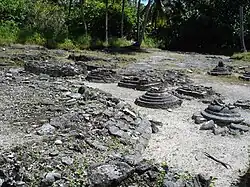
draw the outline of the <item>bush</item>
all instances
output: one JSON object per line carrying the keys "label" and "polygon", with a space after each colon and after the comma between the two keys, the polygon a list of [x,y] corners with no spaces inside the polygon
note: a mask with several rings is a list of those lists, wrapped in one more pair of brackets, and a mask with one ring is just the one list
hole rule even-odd
{"label": "bush", "polygon": [[111,38],[109,41],[109,46],[114,47],[119,47],[130,46],[131,44],[132,43],[124,38]]}
{"label": "bush", "polygon": [[76,49],[76,47],[73,42],[69,39],[64,39],[66,40],[62,43],[59,43],[57,47],[61,49],[69,50]]}
{"label": "bush", "polygon": [[157,41],[157,40],[145,35],[144,38],[144,39],[141,46],[144,47],[152,48],[156,48],[160,46],[159,45]]}
{"label": "bush", "polygon": [[15,43],[17,40],[19,31],[20,31],[17,25],[14,21],[1,21],[0,24],[0,44],[6,44]]}
{"label": "bush", "polygon": [[88,36],[84,35],[83,36],[79,36],[76,41],[76,45],[81,49],[89,49],[91,45],[91,36],[87,35]]}

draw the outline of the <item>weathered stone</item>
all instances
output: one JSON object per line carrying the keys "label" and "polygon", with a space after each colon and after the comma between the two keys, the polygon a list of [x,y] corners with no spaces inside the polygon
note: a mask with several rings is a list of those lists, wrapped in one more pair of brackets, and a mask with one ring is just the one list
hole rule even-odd
{"label": "weathered stone", "polygon": [[100,165],[92,167],[88,172],[91,185],[90,183],[90,186],[93,187],[102,187],[117,186],[124,180],[133,172],[133,168],[127,164],[123,162],[116,162],[112,163],[107,163]]}
{"label": "weathered stone", "polygon": [[38,127],[37,134],[40,135],[52,135],[55,131],[56,130],[55,127],[54,127],[51,125],[47,123],[43,125],[39,128]]}
{"label": "weathered stone", "polygon": [[240,107],[244,109],[250,109],[250,100],[239,100],[235,102],[234,105],[238,107]]}
{"label": "weathered stone", "polygon": [[222,61],[221,60],[218,64],[212,71],[208,72],[208,74],[217,76],[218,75],[230,75],[232,74],[231,69],[230,67],[226,67]]}
{"label": "weathered stone", "polygon": [[164,179],[163,186],[164,187],[181,187],[179,185],[171,181],[165,180]]}
{"label": "weathered stone", "polygon": [[211,130],[216,127],[216,126],[213,120],[209,120],[211,121],[208,121],[202,124],[200,128],[200,130]]}
{"label": "weathered stone", "polygon": [[64,143],[60,140],[56,140],[55,143],[55,145],[62,145]]}
{"label": "weathered stone", "polygon": [[93,70],[87,75],[86,80],[93,82],[110,83],[112,83],[116,81],[117,79],[117,74],[115,70],[103,68],[98,68]]}
{"label": "weathered stone", "polygon": [[216,135],[222,134],[223,135],[224,135],[230,130],[226,127],[218,127],[213,129],[213,133]]}
{"label": "weathered stone", "polygon": [[123,77],[118,84],[118,86],[123,87],[130,88],[143,91],[149,90],[152,87],[161,85],[162,83],[160,79],[152,79],[144,77],[138,76],[131,76],[129,77]]}
{"label": "weathered stone", "polygon": [[243,125],[239,124],[235,124],[234,123],[230,124],[230,128],[242,131],[246,132],[250,130],[250,127]]}
{"label": "weathered stone", "polygon": [[216,124],[221,125],[233,123],[239,123],[243,121],[245,119],[241,117],[241,116],[237,111],[235,107],[231,105],[227,105],[223,102],[220,100],[214,100],[205,110],[200,113],[205,117],[203,118],[205,118],[209,120],[211,119],[214,120]]}
{"label": "weathered stone", "polygon": [[197,112],[193,114],[192,119],[194,119],[194,120],[198,117],[202,117],[202,116],[200,112]]}
{"label": "weathered stone", "polygon": [[63,164],[68,165],[72,165],[74,163],[74,159],[69,157],[62,157],[62,160],[61,160]]}
{"label": "weathered stone", "polygon": [[177,88],[175,91],[179,94],[195,97],[193,98],[205,98],[216,94],[214,90],[213,91],[212,87],[207,87],[200,85],[184,85],[184,86]]}
{"label": "weathered stone", "polygon": [[198,116],[198,117],[195,118],[195,122],[196,124],[200,124],[206,122],[208,120],[206,118]]}
{"label": "weathered stone", "polygon": [[182,100],[181,100],[167,92],[161,87],[159,88],[152,88],[143,95],[135,100],[135,104],[136,104],[143,107],[154,108],[160,108],[165,109],[177,107],[181,105],[182,104]]}
{"label": "weathered stone", "polygon": [[96,140],[88,139],[84,140],[92,147],[98,150],[103,151],[107,151],[108,149],[109,148],[103,145],[103,144]]}
{"label": "weathered stone", "polygon": [[61,179],[61,175],[60,173],[50,172],[51,173],[47,173],[45,177],[42,181],[42,185],[45,186],[50,186],[57,180]]}
{"label": "weathered stone", "polygon": [[29,61],[24,64],[25,71],[31,72],[37,74],[41,74],[41,73],[49,75],[54,77],[67,76],[72,76],[82,74],[86,74],[87,72],[87,71],[86,67],[80,66],[73,64],[59,62],[55,62],[49,61],[51,62],[32,61]]}
{"label": "weathered stone", "polygon": [[243,80],[250,81],[250,71],[246,71],[243,75],[239,77],[239,78]]}
{"label": "weathered stone", "polygon": [[112,126],[108,127],[108,129],[110,134],[115,136],[122,137],[124,132],[125,131],[120,130],[118,127],[114,126]]}

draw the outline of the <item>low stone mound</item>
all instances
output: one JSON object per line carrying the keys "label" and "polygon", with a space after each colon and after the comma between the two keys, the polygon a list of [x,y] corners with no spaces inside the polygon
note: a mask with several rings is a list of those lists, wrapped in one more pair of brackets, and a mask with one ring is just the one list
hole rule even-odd
{"label": "low stone mound", "polygon": [[175,86],[178,86],[188,84],[193,82],[188,78],[188,76],[181,72],[177,70],[166,70],[164,73],[163,78],[164,84]]}
{"label": "low stone mound", "polygon": [[160,87],[158,88],[152,88],[143,95],[135,100],[135,104],[136,104],[143,107],[154,108],[160,108],[164,109],[173,108],[180,106],[182,104],[182,100],[181,100],[167,92],[164,88]]}
{"label": "low stone mound", "polygon": [[111,69],[102,68],[98,68],[98,69],[93,70],[87,75],[86,80],[90,81],[91,82],[109,83],[113,83],[113,82],[117,81],[118,76],[117,75],[116,71]]}
{"label": "low stone mound", "polygon": [[36,74],[45,74],[49,75],[53,77],[59,77],[72,76],[82,74],[86,74],[87,72],[87,70],[85,66],[79,66],[75,64],[71,63],[53,62],[49,62],[33,61],[29,61],[24,64],[25,71],[30,72]]}
{"label": "low stone mound", "polygon": [[118,84],[119,87],[123,87],[130,88],[142,91],[145,91],[151,88],[152,87],[158,86],[162,84],[162,82],[158,79],[143,78],[138,76],[126,76],[128,77],[123,77]]}
{"label": "low stone mound", "polygon": [[241,107],[243,109],[250,109],[250,100],[239,100],[235,102],[234,105],[238,107]]}
{"label": "low stone mound", "polygon": [[225,65],[222,61],[219,61],[218,65],[212,70],[207,73],[210,75],[215,75],[213,76],[222,75],[231,75],[232,73],[232,69],[230,67],[226,66]]}
{"label": "low stone mound", "polygon": [[104,61],[107,60],[107,59],[96,57],[95,56],[81,55],[70,54],[68,57],[68,59],[75,61],[83,61],[81,62],[94,61],[100,60]]}
{"label": "low stone mound", "polygon": [[185,85],[180,87],[179,87],[173,92],[177,93],[175,95],[178,97],[180,94],[180,98],[183,95],[192,97],[201,99],[210,97],[217,94],[212,88],[213,87],[208,87],[200,85]]}
{"label": "low stone mound", "polygon": [[214,120],[216,123],[225,125],[233,123],[240,123],[244,120],[238,112],[236,107],[234,105],[226,104],[220,100],[214,100],[205,110],[201,112],[202,116],[207,119],[210,120]]}
{"label": "low stone mound", "polygon": [[250,81],[250,71],[249,71],[247,72],[245,72],[242,76],[238,77],[243,80]]}

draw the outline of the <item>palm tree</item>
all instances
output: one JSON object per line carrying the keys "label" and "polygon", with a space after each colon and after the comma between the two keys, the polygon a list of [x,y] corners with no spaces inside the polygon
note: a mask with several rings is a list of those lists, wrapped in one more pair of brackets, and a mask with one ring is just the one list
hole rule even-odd
{"label": "palm tree", "polygon": [[105,21],[106,19],[105,26],[105,38],[107,46],[108,44],[108,0],[105,1],[106,7],[106,13],[105,18],[106,16]]}
{"label": "palm tree", "polygon": [[140,33],[140,12],[141,0],[138,1],[137,10],[137,40],[139,43]]}

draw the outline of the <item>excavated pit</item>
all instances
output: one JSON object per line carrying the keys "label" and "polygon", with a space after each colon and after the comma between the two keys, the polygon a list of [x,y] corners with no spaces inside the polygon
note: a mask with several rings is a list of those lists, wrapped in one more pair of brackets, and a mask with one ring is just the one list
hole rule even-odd
{"label": "excavated pit", "polygon": [[207,73],[210,75],[216,76],[223,75],[230,75],[232,74],[231,69],[230,67],[226,66],[225,65],[221,60],[216,67],[212,70]]}
{"label": "excavated pit", "polygon": [[159,108],[163,109],[174,108],[178,107],[182,104],[182,100],[181,100],[167,92],[163,87],[153,87],[143,95],[138,98],[135,100],[135,104],[143,107],[152,108]]}
{"label": "excavated pit", "polygon": [[142,78],[138,76],[130,76],[128,77],[123,77],[118,84],[119,88],[120,87],[130,88],[142,91],[146,91],[150,89],[152,87],[159,86],[163,83],[158,79]]}
{"label": "excavated pit", "polygon": [[226,104],[220,100],[214,100],[205,110],[201,112],[202,116],[208,120],[214,120],[217,124],[221,124],[225,125],[233,123],[240,123],[245,120],[244,119],[241,115],[242,114],[238,113],[237,109],[234,105]]}
{"label": "excavated pit", "polygon": [[102,68],[98,68],[98,69],[93,70],[87,75],[86,80],[90,81],[90,82],[107,83],[112,83],[116,82],[118,77],[116,71],[111,69]]}

